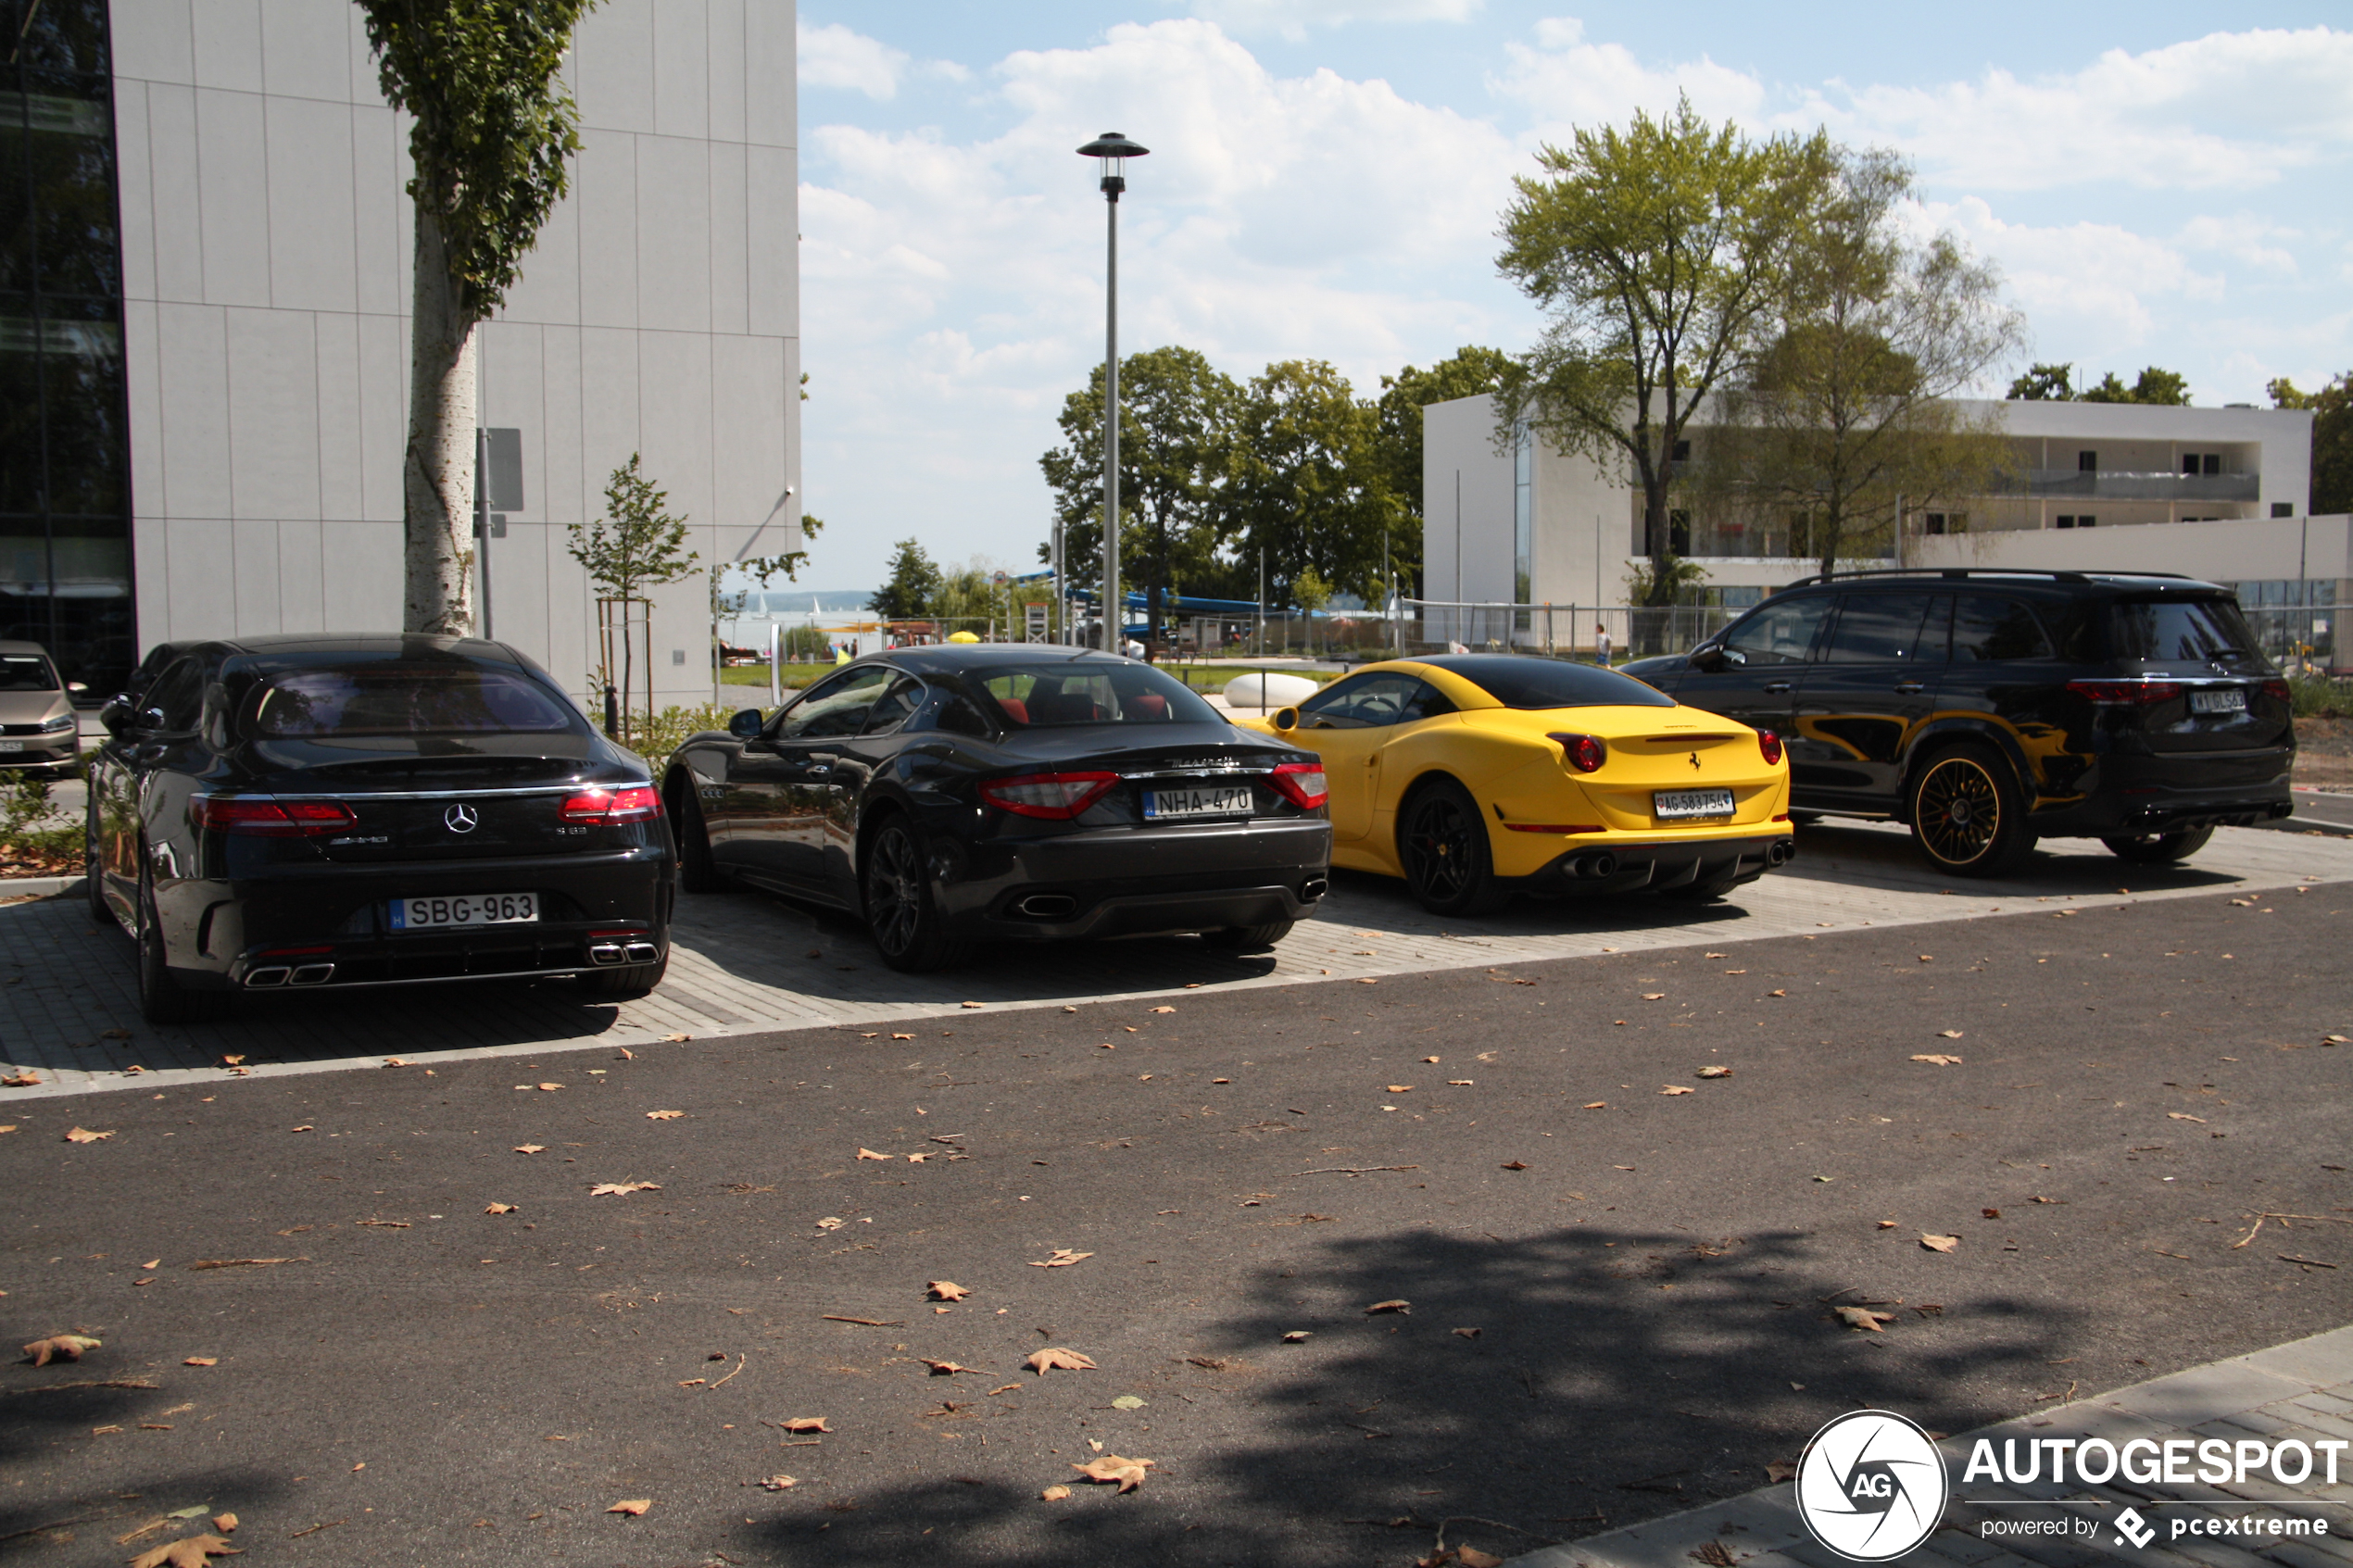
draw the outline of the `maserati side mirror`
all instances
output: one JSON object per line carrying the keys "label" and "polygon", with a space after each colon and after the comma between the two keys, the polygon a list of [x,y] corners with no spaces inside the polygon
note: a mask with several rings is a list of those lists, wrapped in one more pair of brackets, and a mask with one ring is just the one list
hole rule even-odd
{"label": "maserati side mirror", "polygon": [[763,726],[763,717],[757,708],[738,711],[731,717],[728,726],[729,734],[738,738],[749,739],[759,737]]}

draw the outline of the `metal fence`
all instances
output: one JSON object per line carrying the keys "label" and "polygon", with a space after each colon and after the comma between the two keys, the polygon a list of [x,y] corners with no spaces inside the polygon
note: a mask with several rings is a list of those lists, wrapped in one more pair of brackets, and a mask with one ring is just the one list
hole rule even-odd
{"label": "metal fence", "polygon": [[2336,639],[2336,617],[2346,607],[2242,606],[2243,612],[2261,651],[2283,670],[2295,673],[2353,675],[2353,660],[2339,656]]}
{"label": "metal fence", "polygon": [[1687,650],[1728,624],[1743,610],[1718,606],[1682,606],[1646,608],[1406,600],[1395,623],[1395,646],[1404,652],[1483,651],[1529,653],[1561,658],[1598,659],[1605,647],[1612,662]]}

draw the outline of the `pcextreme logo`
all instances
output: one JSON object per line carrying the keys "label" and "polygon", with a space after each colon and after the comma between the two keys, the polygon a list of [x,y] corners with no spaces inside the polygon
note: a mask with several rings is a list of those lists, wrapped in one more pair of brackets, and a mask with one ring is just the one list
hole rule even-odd
{"label": "pcextreme logo", "polygon": [[1839,1556],[1856,1562],[1880,1563],[1901,1556],[1924,1541],[1939,1525],[1948,1499],[1948,1481],[1944,1461],[1925,1430],[1905,1417],[1884,1411],[1864,1409],[1834,1419],[1815,1434],[1802,1457],[1795,1480],[1796,1499],[1802,1518],[1818,1541]]}

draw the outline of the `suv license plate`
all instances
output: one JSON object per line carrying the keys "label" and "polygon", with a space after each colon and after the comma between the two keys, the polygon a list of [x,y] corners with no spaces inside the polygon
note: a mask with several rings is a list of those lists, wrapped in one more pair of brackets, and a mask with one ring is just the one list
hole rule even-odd
{"label": "suv license plate", "polygon": [[1732,791],[1729,788],[1655,791],[1654,795],[1654,814],[1663,821],[1732,816],[1735,809]]}
{"label": "suv license plate", "polygon": [[2247,706],[2246,692],[2238,687],[2219,689],[2193,690],[2190,694],[2190,710],[2195,713],[2232,713],[2246,712]]}
{"label": "suv license plate", "polygon": [[532,922],[539,920],[535,895],[531,893],[396,898],[390,903],[390,928],[396,932]]}
{"label": "suv license plate", "polygon": [[1147,820],[1158,820],[1248,815],[1254,809],[1254,791],[1250,784],[1223,784],[1217,785],[1152,790],[1144,792],[1144,815]]}
{"label": "suv license plate", "polygon": [[24,741],[14,739],[0,739],[0,753],[15,754],[24,751]]}

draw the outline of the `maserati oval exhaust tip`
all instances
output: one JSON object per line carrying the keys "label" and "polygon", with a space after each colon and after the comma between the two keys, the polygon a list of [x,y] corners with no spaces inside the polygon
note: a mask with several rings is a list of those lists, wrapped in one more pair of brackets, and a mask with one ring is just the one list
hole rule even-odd
{"label": "maserati oval exhaust tip", "polygon": [[1302,901],[1313,902],[1326,896],[1328,890],[1328,882],[1327,878],[1315,877],[1308,879],[1302,884],[1301,894]]}
{"label": "maserati oval exhaust tip", "polygon": [[1014,912],[1030,918],[1043,920],[1065,919],[1075,914],[1078,909],[1076,898],[1068,895],[1053,894],[1033,894],[1017,900],[1013,906]]}

